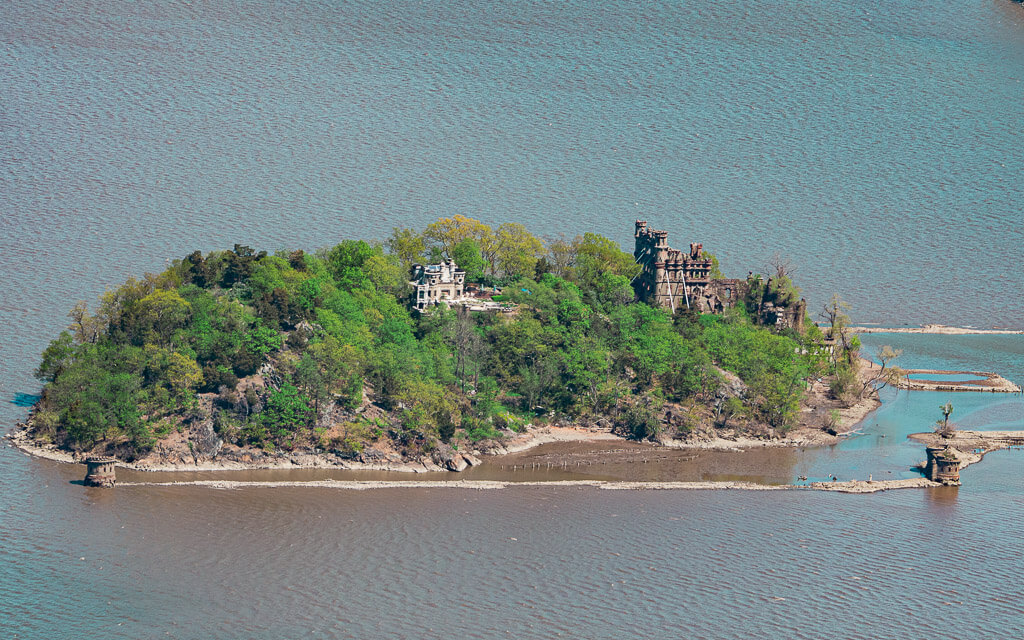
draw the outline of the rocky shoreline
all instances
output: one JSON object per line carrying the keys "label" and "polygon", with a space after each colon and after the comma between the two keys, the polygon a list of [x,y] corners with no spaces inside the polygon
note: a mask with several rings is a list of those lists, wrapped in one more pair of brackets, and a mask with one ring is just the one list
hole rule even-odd
{"label": "rocky shoreline", "polygon": [[[420,473],[452,471],[459,472],[482,463],[483,458],[519,453],[548,443],[582,441],[627,441],[624,437],[612,433],[610,427],[557,426],[529,427],[525,433],[512,434],[506,439],[481,443],[478,447],[463,452],[446,445],[431,454],[412,460],[404,459],[395,452],[387,453],[371,449],[354,458],[347,458],[333,453],[316,450],[270,451],[227,444],[217,437],[208,422],[198,422],[183,432],[173,434],[142,459],[130,462],[119,460],[117,466],[138,471],[191,472],[303,469],[329,469],[359,471],[386,471]],[[695,434],[687,439],[662,438],[654,445],[665,448],[736,452],[767,447],[833,446],[881,404],[876,395],[868,395],[849,407],[839,408],[839,419],[832,434],[813,425],[817,411],[827,404],[827,386],[821,381],[812,383],[799,425],[781,438],[768,439],[737,435],[731,437],[714,431]],[[52,444],[37,442],[31,437],[31,418],[6,436],[14,446],[31,455],[59,462],[82,464],[92,454],[71,452]]]}
{"label": "rocky shoreline", "polygon": [[[270,453],[233,447],[236,451],[222,449],[217,458],[191,462],[181,459],[161,462],[148,458],[135,462],[117,461],[118,467],[140,471],[219,471],[281,469],[330,469],[360,471],[390,471],[416,473],[451,471],[456,472],[482,463],[481,458],[519,453],[548,443],[582,441],[628,441],[610,431],[571,427],[547,426],[530,430],[485,449],[477,449],[467,452],[452,452],[439,462],[426,456],[418,460],[407,461],[385,457],[375,462],[345,459],[333,454],[297,451]],[[789,437],[777,440],[763,440],[741,437],[733,439],[715,438],[696,440],[665,439],[655,445],[675,449],[738,451],[762,447],[789,447],[826,446],[838,442],[840,437],[813,430],[796,430]],[[29,425],[23,423],[6,436],[14,446],[31,455],[62,463],[83,464],[90,454],[69,452],[50,444],[41,444],[31,440]]]}
{"label": "rocky shoreline", "polygon": [[[743,481],[640,481],[618,480],[546,480],[542,481],[484,480],[377,480],[241,481],[220,479],[155,482],[121,482],[117,486],[205,486],[217,489],[299,487],[359,490],[395,488],[438,488],[493,489],[517,487],[590,487],[613,490],[805,490],[863,494],[897,489],[937,487],[942,485],[922,477],[896,480],[874,481],[857,480],[774,485]],[[397,464],[371,464],[349,461],[333,464],[318,456],[293,456],[260,463],[241,463],[233,461],[214,461],[193,465],[176,464],[158,465],[118,462],[119,467],[141,471],[199,472],[262,469],[317,469],[400,471],[417,473],[451,470],[424,460]],[[482,455],[499,456],[523,452],[540,445],[558,442],[625,441],[609,432],[566,427],[546,427],[533,431],[490,451],[475,451]],[[817,432],[824,437],[798,432],[783,440],[764,441],[747,438],[731,440],[720,438],[697,442],[666,440],[660,446],[677,449],[740,451],[763,447],[795,447],[828,445],[840,438]],[[32,442],[24,425],[7,436],[12,444],[28,454],[63,463],[83,463],[85,457]],[[914,434],[914,439],[927,443],[934,434]],[[961,444],[966,446],[974,434],[964,433]],[[963,466],[980,460],[984,454],[970,457]]]}
{"label": "rocky shoreline", "polygon": [[[599,420],[593,425],[551,425],[536,427],[528,425],[524,433],[506,432],[504,438],[475,444],[463,442],[462,448],[440,443],[430,452],[411,460],[392,449],[368,448],[356,454],[346,455],[321,449],[297,448],[290,451],[238,446],[224,441],[214,430],[212,419],[187,421],[160,441],[144,456],[136,460],[118,460],[119,467],[141,471],[197,472],[278,469],[325,469],[421,473],[451,471],[459,472],[482,463],[481,457],[497,456],[517,453],[551,442],[627,440],[613,432],[610,420]],[[656,445],[672,449],[735,451],[766,447],[798,447],[834,445],[880,404],[876,394],[869,394],[847,408],[830,399],[826,381],[813,381],[810,387],[796,426],[781,438],[766,430],[758,437],[729,429],[707,428],[695,430],[685,440],[662,435]],[[7,436],[14,445],[32,455],[64,463],[83,463],[93,452],[71,452],[54,444],[37,441],[32,435],[32,416]],[[834,409],[839,417],[828,432],[822,429],[822,416]],[[670,412],[665,429],[672,431]]]}

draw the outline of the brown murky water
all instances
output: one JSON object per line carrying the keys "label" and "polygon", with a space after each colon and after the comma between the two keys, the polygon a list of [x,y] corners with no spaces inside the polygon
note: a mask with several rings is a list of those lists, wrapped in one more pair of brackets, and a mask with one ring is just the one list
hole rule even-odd
{"label": "brown murky water", "polygon": [[502,456],[482,456],[483,464],[460,473],[446,472],[412,473],[408,472],[316,469],[279,469],[189,472],[143,472],[124,469],[118,471],[119,480],[131,482],[166,482],[196,480],[270,481],[359,480],[412,481],[417,480],[495,480],[511,482],[530,482],[560,480],[689,481],[715,481],[738,480],[768,484],[790,484],[794,479],[794,469],[801,452],[797,449],[774,447],[755,448],[747,451],[709,451],[668,449],[646,444],[627,441],[574,442],[547,443],[523,452]]}
{"label": "brown murky water", "polygon": [[191,486],[122,486],[109,491],[81,487],[81,468],[32,459],[5,447],[0,456],[8,483],[7,510],[0,524],[2,624],[18,638],[281,638],[285,637],[392,638],[596,637],[813,638],[948,637],[950,619],[974,638],[1016,638],[1024,627],[1020,576],[1024,570],[1024,540],[1017,531],[1024,505],[1024,478],[1007,473],[1017,452],[1001,452],[971,470],[965,487],[853,496],[810,492],[679,491],[609,491],[590,488],[422,489],[343,490],[282,487],[225,490]]}

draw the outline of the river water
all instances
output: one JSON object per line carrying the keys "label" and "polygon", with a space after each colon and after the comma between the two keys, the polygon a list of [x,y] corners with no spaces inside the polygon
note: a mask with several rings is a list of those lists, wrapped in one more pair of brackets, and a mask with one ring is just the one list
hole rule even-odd
{"label": "river water", "polygon": [[[547,2],[82,2],[65,4],[11,0],[0,5],[0,419],[6,430],[25,415],[24,400],[39,389],[31,370],[73,303],[190,252],[232,246],[314,249],[350,237],[382,238],[394,225],[418,226],[460,212],[495,224],[513,219],[548,237],[594,230],[629,245],[634,217],[668,230],[674,247],[701,240],[731,275],[761,268],[776,251],[788,256],[813,310],[837,290],[853,305],[854,320],[892,325],[930,323],[1024,328],[1022,203],[1024,190],[1024,9],[1009,0],[976,0],[959,3],[761,1],[699,3]],[[33,459],[0,447],[0,628],[12,638],[552,637],[764,638],[1008,638],[1024,636],[1022,452],[998,451],[964,473],[964,487],[855,496],[807,492],[630,492],[580,488],[523,487],[500,490],[124,487],[105,492],[79,486],[83,469]],[[1000,395],[885,392],[883,408],[864,422],[862,435],[829,449],[757,453],[757,463],[710,453],[697,465],[679,461],[678,477],[736,477],[777,484],[799,477],[898,478],[924,455],[904,434],[928,428],[947,399],[955,403],[954,419],[971,428],[1024,428],[1022,400]],[[1024,337],[946,336],[865,335],[865,343],[903,348],[902,366],[995,371],[1024,382]]]}

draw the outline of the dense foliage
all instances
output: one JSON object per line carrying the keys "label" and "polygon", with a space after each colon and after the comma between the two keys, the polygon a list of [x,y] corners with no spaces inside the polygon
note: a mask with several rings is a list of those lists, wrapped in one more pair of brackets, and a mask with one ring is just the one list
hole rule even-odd
{"label": "dense foliage", "polygon": [[[821,333],[779,335],[752,323],[743,307],[719,316],[667,312],[635,301],[630,283],[640,267],[616,243],[595,234],[543,243],[517,223],[494,228],[457,215],[430,225],[422,232],[397,228],[382,246],[352,239],[310,255],[301,251],[268,254],[237,245],[230,251],[190,254],[159,275],[145,275],[103,295],[94,315],[81,303],[71,313],[73,324],[47,347],[36,375],[47,383],[33,422],[39,435],[82,450],[104,442],[138,454],[189,420],[213,417],[216,430],[228,441],[267,448],[309,446],[356,452],[375,440],[390,438],[398,447],[428,448],[438,441],[495,437],[502,429],[517,429],[529,421],[608,417],[634,437],[653,437],[661,429],[657,414],[668,402],[683,409],[724,405],[726,420],[743,416],[780,429],[792,423],[808,377],[822,373]],[[441,306],[419,317],[409,312],[407,274],[412,263],[453,256],[475,282],[501,287],[501,299],[516,303],[515,314],[470,313]],[[721,369],[736,374],[750,389],[744,400],[723,402]],[[370,402],[380,409],[371,420],[364,408]]]}

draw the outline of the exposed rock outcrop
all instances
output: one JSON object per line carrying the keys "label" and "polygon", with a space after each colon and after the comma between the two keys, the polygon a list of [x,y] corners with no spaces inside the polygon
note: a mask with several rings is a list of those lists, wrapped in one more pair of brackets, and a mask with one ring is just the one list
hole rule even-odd
{"label": "exposed rock outcrop", "polygon": [[213,426],[213,418],[207,415],[201,419],[192,422],[189,428],[189,441],[194,458],[198,461],[213,459],[222,449],[224,442],[216,433]]}

